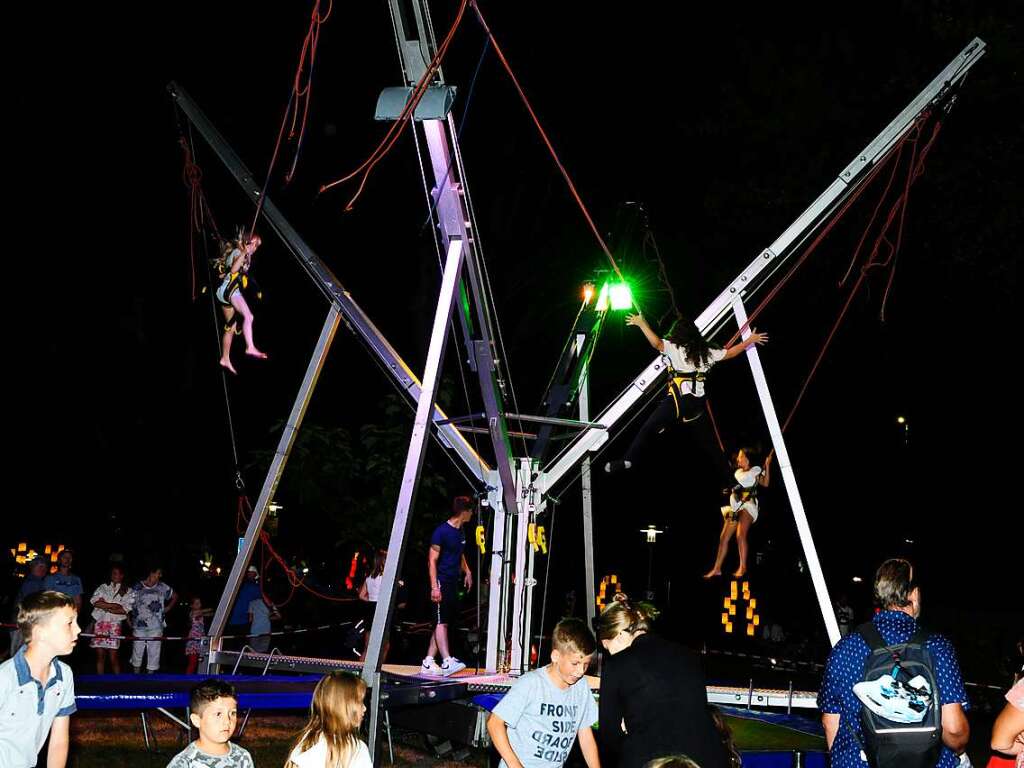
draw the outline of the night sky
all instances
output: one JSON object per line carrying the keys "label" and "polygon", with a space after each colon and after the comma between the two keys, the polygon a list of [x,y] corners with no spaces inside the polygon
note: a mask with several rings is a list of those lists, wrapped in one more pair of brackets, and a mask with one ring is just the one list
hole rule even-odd
{"label": "night sky", "polygon": [[[865,3],[807,8],[716,4],[669,14],[671,4],[487,3],[481,6],[599,226],[647,289],[647,307],[665,307],[626,203],[642,201],[681,307],[695,314],[824,189],[840,170],[976,35],[987,43],[913,190],[885,323],[878,318],[885,276],[871,280],[857,300],[786,436],[830,587],[868,605],[850,581],[893,553],[909,553],[922,567],[936,621],[949,626],[967,610],[1019,610],[1020,551],[1017,268],[1021,250],[1021,23],[1017,3]],[[8,160],[15,201],[6,225],[21,243],[8,249],[8,334],[8,540],[63,541],[79,550],[79,571],[99,576],[109,552],[121,552],[135,565],[154,555],[182,570],[202,546],[226,559],[234,543],[233,475],[209,303],[191,300],[186,203],[175,113],[164,86],[173,79],[187,89],[258,177],[266,171],[308,20],[310,3],[186,2],[158,4],[137,17],[105,9],[24,22],[37,48],[10,71]],[[317,187],[359,166],[387,129],[371,118],[379,89],[402,83],[384,3],[338,3],[319,40],[307,136],[292,186],[282,189],[280,169],[269,193],[415,370],[421,370],[439,277],[414,147],[408,134],[378,167],[352,213],[342,211],[354,184],[317,197]],[[608,267],[498,62],[486,54],[465,120],[462,145],[519,407],[533,413],[577,309],[580,284]],[[673,581],[673,601],[700,594],[718,530],[717,489],[705,487],[687,452],[670,440],[646,469],[625,480],[595,480],[599,569],[623,574],[640,591],[647,560],[638,528],[649,522],[669,527],[657,550],[657,582]],[[271,427],[286,416],[328,306],[271,233],[255,267],[267,297],[257,308],[256,335],[270,362],[241,361],[230,386],[243,465],[275,445]],[[779,411],[787,413],[846,294],[836,286],[880,191],[869,192],[756,324],[773,337],[762,356]],[[355,427],[382,418],[389,385],[350,333],[340,332],[308,416],[311,423]],[[801,604],[814,616],[785,497],[776,487],[768,492],[751,544],[775,570],[776,601]],[[594,404],[606,404],[652,357],[639,332],[612,318],[599,346],[592,375]],[[713,402],[727,443],[768,441],[743,360],[716,369]],[[550,612],[582,572],[577,493],[569,490],[558,508]],[[252,209],[209,151],[199,144],[207,195],[224,230],[249,220]],[[485,38],[469,13],[443,66],[447,81],[460,87],[457,120]],[[284,541],[311,557],[331,557],[309,542],[319,521],[291,499],[292,517],[282,522]],[[428,460],[453,494],[467,490],[436,448]],[[454,2],[434,2],[436,26],[447,29]],[[456,385],[450,411],[466,412]],[[256,490],[262,477],[250,466],[246,480]],[[450,353],[446,372],[457,382],[456,357]],[[909,443],[895,419],[909,419]]]}

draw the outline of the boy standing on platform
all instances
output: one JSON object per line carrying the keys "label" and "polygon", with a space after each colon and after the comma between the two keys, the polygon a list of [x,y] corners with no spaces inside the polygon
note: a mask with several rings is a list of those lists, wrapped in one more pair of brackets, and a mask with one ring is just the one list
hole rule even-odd
{"label": "boy standing on platform", "polygon": [[[467,496],[459,496],[453,501],[453,516],[436,528],[432,536],[428,557],[428,569],[431,591],[430,597],[436,608],[435,627],[432,633],[427,655],[422,662],[421,674],[449,676],[465,668],[465,664],[450,654],[449,638],[458,613],[458,599],[459,577],[463,573],[463,582],[467,590],[473,586],[472,574],[464,555],[465,535],[461,527],[472,518],[475,506],[473,499]],[[438,667],[435,657],[439,650],[444,663]]]}
{"label": "boy standing on platform", "polygon": [[596,641],[590,629],[579,619],[563,619],[552,632],[551,664],[521,676],[491,713],[487,725],[492,741],[502,758],[501,768],[544,768],[559,767],[564,764],[577,736],[587,768],[601,768],[592,725],[598,720],[598,710],[585,676],[596,648]]}

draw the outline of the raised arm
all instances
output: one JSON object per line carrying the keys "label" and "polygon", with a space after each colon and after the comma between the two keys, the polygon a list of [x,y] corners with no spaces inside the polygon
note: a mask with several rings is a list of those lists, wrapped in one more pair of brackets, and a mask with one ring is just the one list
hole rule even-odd
{"label": "raised arm", "polygon": [[751,328],[751,333],[747,338],[736,344],[726,348],[723,360],[727,360],[737,356],[748,349],[751,345],[761,345],[768,342],[768,334],[758,333],[755,329]]}
{"label": "raised arm", "polygon": [[626,316],[626,324],[636,327],[640,329],[651,346],[659,352],[664,352],[664,341],[656,334],[655,334],[643,316],[639,314],[634,314]]}
{"label": "raised arm", "polygon": [[230,271],[233,273],[238,273],[243,271],[248,268],[249,258],[247,254],[241,250],[237,249],[231,252],[231,264]]}
{"label": "raised arm", "polygon": [[764,463],[763,472],[758,476],[757,483],[763,487],[768,487],[770,480],[770,467],[775,453],[770,453]]}

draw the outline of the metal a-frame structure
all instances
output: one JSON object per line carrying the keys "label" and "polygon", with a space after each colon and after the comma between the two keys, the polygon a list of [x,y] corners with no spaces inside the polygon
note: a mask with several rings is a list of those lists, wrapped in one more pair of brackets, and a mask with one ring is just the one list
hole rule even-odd
{"label": "metal a-frame structure", "polygon": [[[333,274],[301,238],[269,199],[260,199],[262,188],[190,97],[177,85],[168,86],[172,97],[256,205],[262,202],[263,216],[330,303],[328,313],[212,622],[210,665],[218,665],[223,630],[330,345],[342,319],[364,341],[372,355],[417,408],[389,546],[389,553],[363,675],[373,690],[370,739],[375,738],[380,692],[381,649],[391,621],[398,577],[404,560],[406,539],[427,440],[431,434],[481,485],[495,514],[492,528],[486,670],[498,671],[507,655],[512,672],[525,670],[533,621],[534,553],[528,541],[528,527],[545,508],[547,496],[579,463],[584,463],[584,504],[589,499],[588,457],[608,441],[610,431],[658,389],[668,369],[661,355],[651,362],[592,423],[587,419],[586,386],[579,387],[583,431],[541,469],[533,457],[514,458],[510,447],[501,371],[495,350],[492,323],[470,202],[450,106],[454,94],[437,70],[432,81],[428,107],[415,113],[430,155],[439,232],[447,255],[422,383],[416,377]],[[745,301],[820,229],[925,112],[947,104],[968,71],[984,55],[985,43],[976,38],[853,160],[793,224],[743,270],[696,319],[697,325],[707,337],[721,330],[731,314],[742,328],[746,321]],[[495,459],[493,468],[470,445],[456,426],[434,403],[450,322],[460,291],[466,298],[460,320],[467,359],[478,375],[487,429]],[[788,454],[756,348],[746,351],[828,633],[833,643],[838,639],[838,629]],[[395,98],[401,107],[437,52],[425,0],[411,4],[414,19],[407,19],[398,0],[389,1],[407,88],[386,90],[378,104],[378,116],[396,117]],[[589,612],[594,611],[594,581],[591,526],[584,525]],[[578,381],[586,382],[585,339],[577,343]]]}

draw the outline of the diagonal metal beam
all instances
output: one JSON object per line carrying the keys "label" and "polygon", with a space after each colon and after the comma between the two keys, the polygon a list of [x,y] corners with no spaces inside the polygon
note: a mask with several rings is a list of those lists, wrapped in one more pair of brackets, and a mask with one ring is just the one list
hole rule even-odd
{"label": "diagonal metal beam", "polygon": [[[952,96],[953,88],[961,83],[969,71],[985,53],[985,43],[979,38],[974,38],[874,139],[865,146],[816,200],[768,247],[759,253],[750,263],[707,307],[694,321],[703,334],[710,335],[729,317],[733,301],[738,297],[749,298],[825,224],[831,216],[866,179],[871,168],[881,161],[910,130],[925,111],[941,107]],[[610,429],[644,400],[651,387],[659,384],[667,368],[659,355],[595,420]],[[609,439],[608,431],[589,430],[580,434],[543,468],[545,490],[552,488],[587,454],[596,450]]]}
{"label": "diagonal metal beam", "polygon": [[280,480],[324,363],[341,320],[340,314],[333,304],[329,310],[288,419],[284,427],[257,501],[250,518],[242,545],[236,556],[212,620],[209,632],[210,640],[210,650],[209,665],[217,665],[217,655],[221,649],[224,628],[251,559],[271,501]]}
{"label": "diagonal metal beam", "polygon": [[[411,522],[411,512],[414,506],[430,430],[431,413],[438,386],[459,277],[462,270],[464,256],[463,241],[452,238],[448,251],[432,329],[423,379],[424,387],[417,408],[389,541],[387,558],[373,620],[368,648],[362,675],[364,680],[373,691],[376,700],[379,694],[377,683],[381,669],[383,647],[386,642],[392,616],[399,577],[404,563],[405,545]],[[375,726],[380,706],[374,706],[371,712],[370,747],[372,752],[378,730]]]}
{"label": "diagonal metal beam", "polygon": [[[291,254],[321,292],[341,313],[351,328],[364,342],[374,357],[412,403],[419,402],[421,387],[420,381],[333,273],[290,224],[270,198],[263,198],[262,213],[264,219],[281,239]],[[173,82],[168,85],[168,90],[174,100],[254,204],[259,204],[262,189],[251,173],[216,128],[182,87]],[[438,424],[436,434],[443,446],[455,455],[467,471],[483,486],[490,467],[457,430],[450,425]],[[444,422],[448,416],[434,404],[433,422]]]}

